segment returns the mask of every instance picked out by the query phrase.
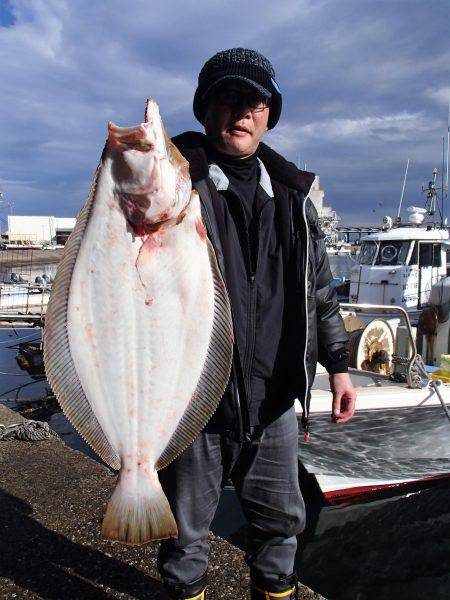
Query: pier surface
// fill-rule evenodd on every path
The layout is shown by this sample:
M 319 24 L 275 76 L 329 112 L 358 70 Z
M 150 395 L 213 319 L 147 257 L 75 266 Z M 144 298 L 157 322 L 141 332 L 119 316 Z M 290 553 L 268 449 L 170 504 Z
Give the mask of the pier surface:
M 136 549 L 100 540 L 100 529 L 105 507 L 114 487 L 116 478 L 107 468 L 67 446 L 58 438 L 39 442 L 0 441 L 0 599 L 39 598 L 54 599 L 69 598 L 98 600 L 111 598 L 134 599 L 163 599 L 164 595 L 156 570 L 156 556 L 158 543 L 151 543 Z M 248 570 L 244 561 L 243 552 L 222 539 L 210 534 L 211 551 L 209 573 L 208 600 L 241 600 L 249 598 Z M 21 421 L 20 415 L 0 405 L 0 423 L 7 425 Z M 323 597 L 302 586 L 301 600 L 319 600 Z

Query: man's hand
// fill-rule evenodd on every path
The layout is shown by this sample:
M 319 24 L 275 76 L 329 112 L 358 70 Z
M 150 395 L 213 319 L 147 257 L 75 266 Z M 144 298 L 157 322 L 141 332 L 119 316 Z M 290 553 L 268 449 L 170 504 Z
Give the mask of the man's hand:
M 331 391 L 333 395 L 332 404 L 332 420 L 336 423 L 344 423 L 351 419 L 355 411 L 356 391 L 352 383 L 348 373 L 338 373 L 334 374 L 330 374 L 329 378 Z

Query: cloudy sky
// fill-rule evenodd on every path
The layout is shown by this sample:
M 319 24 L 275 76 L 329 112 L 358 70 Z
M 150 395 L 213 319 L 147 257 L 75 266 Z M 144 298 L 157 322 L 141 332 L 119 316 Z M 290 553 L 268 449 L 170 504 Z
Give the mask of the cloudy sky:
M 395 213 L 401 191 L 406 160 L 411 160 L 404 204 L 422 205 L 421 185 L 427 182 L 434 167 L 442 168 L 442 138 L 447 132 L 447 114 L 450 91 L 450 0 L 246 0 L 127 0 L 0 0 L 0 107 L 0 189 L 3 193 L 3 220 L 10 201 L 15 214 L 75 216 L 85 198 L 105 140 L 107 120 L 126 126 L 142 121 L 145 98 L 151 96 L 158 100 L 169 134 L 201 128 L 192 115 L 192 100 L 199 68 L 217 50 L 238 46 L 257 49 L 272 60 L 283 95 L 284 110 L 279 124 L 265 140 L 287 158 L 320 175 L 327 203 L 341 215 L 343 224 L 365 224 L 379 222 L 384 214 Z

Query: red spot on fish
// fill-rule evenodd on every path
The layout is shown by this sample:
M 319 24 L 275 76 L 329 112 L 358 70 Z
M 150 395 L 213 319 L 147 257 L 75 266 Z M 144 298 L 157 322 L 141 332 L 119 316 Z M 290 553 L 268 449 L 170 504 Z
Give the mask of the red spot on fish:
M 78 305 L 75 307 L 77 311 L 80 311 L 80 306 Z
M 141 467 L 141 463 L 142 464 L 139 460 L 137 463 L 138 468 L 139 467 Z
M 90 341 L 93 337 L 93 324 L 92 322 L 85 324 L 85 329 L 87 337 Z
M 153 298 L 151 297 L 147 297 L 145 301 L 145 304 L 149 306 L 151 306 L 153 303 Z
M 148 235 L 139 252 L 139 255 L 146 254 L 152 254 L 160 249 L 162 245 L 162 243 L 159 235 L 151 234 Z
M 196 230 L 201 240 L 204 242 L 206 241 L 206 231 L 202 221 L 201 220 L 197 220 L 195 224 L 196 228 Z
M 133 470 L 129 467 L 126 468 L 128 469 L 126 469 L 128 473 L 129 473 Z
M 166 220 L 168 217 L 168 213 L 169 212 L 166 211 L 162 212 L 159 216 L 159 220 L 162 221 Z

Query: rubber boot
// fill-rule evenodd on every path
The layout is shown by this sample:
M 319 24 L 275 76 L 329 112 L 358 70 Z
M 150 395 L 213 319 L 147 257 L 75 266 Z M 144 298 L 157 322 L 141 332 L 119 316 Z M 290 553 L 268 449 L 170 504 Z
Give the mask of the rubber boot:
M 206 598 L 206 588 L 205 588 L 193 596 L 174 596 L 168 595 L 166 592 L 166 600 L 205 600 Z
M 203 576 L 193 582 L 186 584 L 179 584 L 171 585 L 163 581 L 166 595 L 166 600 L 205 600 L 206 594 L 207 572 Z
M 277 584 L 264 585 L 264 583 L 260 578 L 251 580 L 251 600 L 273 600 L 277 599 L 294 600 L 298 600 L 299 596 L 299 592 L 297 576 L 294 572 L 292 575 L 280 578 Z

